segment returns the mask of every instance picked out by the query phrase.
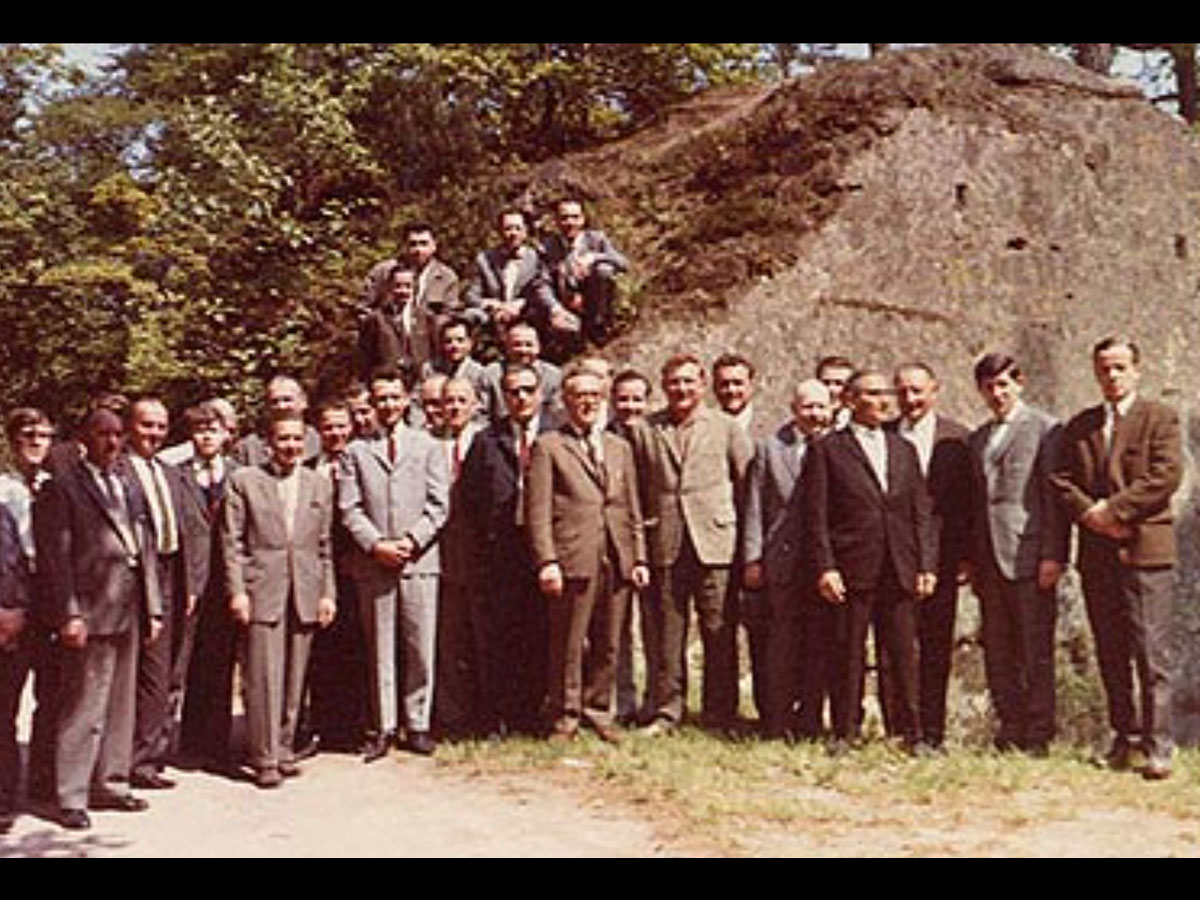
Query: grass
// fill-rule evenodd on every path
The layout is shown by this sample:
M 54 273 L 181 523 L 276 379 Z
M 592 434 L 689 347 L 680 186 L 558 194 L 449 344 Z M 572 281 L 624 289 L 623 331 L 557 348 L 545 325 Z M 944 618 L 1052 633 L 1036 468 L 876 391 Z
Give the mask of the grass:
M 1174 778 L 1150 785 L 1134 773 L 1115 773 L 1098 766 L 1091 749 L 1057 744 L 1046 760 L 961 746 L 939 756 L 912 758 L 883 740 L 873 740 L 850 754 L 833 757 L 824 746 L 715 736 L 687 726 L 671 736 L 652 738 L 634 733 L 616 748 L 586 736 L 565 747 L 531 739 L 447 745 L 438 755 L 442 766 L 475 774 L 549 778 L 594 801 L 631 808 L 657 824 L 665 840 L 704 855 L 991 855 L 1045 827 L 1098 820 L 1154 818 L 1185 835 L 1200 829 L 1200 755 L 1192 749 L 1178 752 Z M 1095 855 L 1123 855 L 1119 834 L 1110 848 L 1095 847 Z

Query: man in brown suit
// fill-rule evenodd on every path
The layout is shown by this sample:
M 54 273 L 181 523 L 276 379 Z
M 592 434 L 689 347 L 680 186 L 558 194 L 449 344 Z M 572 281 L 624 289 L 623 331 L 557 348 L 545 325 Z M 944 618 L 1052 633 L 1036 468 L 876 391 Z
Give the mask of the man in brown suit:
M 750 437 L 731 417 L 703 405 L 708 382 L 701 361 L 691 354 L 677 354 L 668 359 L 661 372 L 667 408 L 636 424 L 631 431 L 639 473 L 646 487 L 646 533 L 653 573 L 662 595 L 659 606 L 661 646 L 659 688 L 653 733 L 671 729 L 681 722 L 685 708 L 685 655 L 691 606 L 697 609 L 704 654 L 702 717 L 707 727 L 722 729 L 735 725 L 738 705 L 736 618 L 728 585 L 737 544 L 737 512 L 754 449 Z
M 240 468 L 230 476 L 224 513 L 224 562 L 230 609 L 235 620 L 246 628 L 245 700 L 250 761 L 260 788 L 278 787 L 283 776 L 297 774 L 292 745 L 304 690 L 309 651 L 316 628 L 333 621 L 336 591 L 330 544 L 333 511 L 332 482 L 301 463 L 304 453 L 304 421 L 294 414 L 280 416 L 271 423 L 268 436 L 273 458 L 265 465 Z
M 1169 406 L 1137 395 L 1140 378 L 1138 346 L 1126 338 L 1108 337 L 1093 347 L 1093 369 L 1105 402 L 1078 413 L 1066 426 L 1062 465 L 1051 477 L 1070 515 L 1079 527 L 1077 563 L 1108 704 L 1109 723 L 1115 734 L 1107 763 L 1118 769 L 1127 768 L 1139 738 L 1147 762 L 1141 773 L 1149 780 L 1169 777 L 1173 747 L 1171 728 L 1170 651 L 1176 545 L 1171 499 L 1182 480 L 1181 428 L 1177 412 Z M 1135 698 L 1132 672 L 1136 671 L 1141 696 Z
M 603 380 L 594 372 L 575 367 L 564 377 L 564 397 L 568 419 L 559 429 L 541 435 L 533 445 L 526 497 L 528 527 L 541 590 L 547 601 L 549 629 L 549 693 L 554 738 L 572 738 L 583 720 L 604 740 L 618 740 L 612 725 L 612 704 L 617 642 L 629 599 L 628 584 L 643 588 L 650 582 L 633 457 L 629 442 L 606 430 L 599 414 L 606 398 Z

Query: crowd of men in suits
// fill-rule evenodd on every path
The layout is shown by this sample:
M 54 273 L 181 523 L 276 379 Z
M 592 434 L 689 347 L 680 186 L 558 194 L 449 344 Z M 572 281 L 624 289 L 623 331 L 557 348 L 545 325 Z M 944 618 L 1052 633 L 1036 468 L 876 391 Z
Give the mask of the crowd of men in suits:
M 603 336 L 612 287 L 590 288 L 583 254 L 572 272 L 532 277 L 559 287 L 519 298 L 520 251 L 496 281 L 480 276 L 467 304 L 413 305 L 428 290 L 418 268 L 394 261 L 370 273 L 368 295 L 390 292 L 363 320 L 367 379 L 311 411 L 297 381 L 277 376 L 266 388 L 267 425 L 244 436 L 227 404 L 210 400 L 185 412 L 186 442 L 168 448 L 169 413 L 160 399 L 99 397 L 70 439 L 53 446 L 54 426 L 38 409 L 12 410 L 6 426 L 15 466 L 0 486 L 0 810 L 15 811 L 21 779 L 15 721 L 30 672 L 35 700 L 25 785 L 29 797 L 51 805 L 65 828 L 88 828 L 88 809 L 143 810 L 141 791 L 171 788 L 168 767 L 186 759 L 228 771 L 244 763 L 258 787 L 277 788 L 313 749 L 352 751 L 373 763 L 396 747 L 430 755 L 439 741 L 524 734 L 569 742 L 584 728 L 613 743 L 633 729 L 667 735 L 688 719 L 688 680 L 700 679 L 699 724 L 721 732 L 740 728 L 740 628 L 745 630 L 758 726 L 765 737 L 822 740 L 841 753 L 861 741 L 870 633 L 874 636 L 879 700 L 887 733 L 915 754 L 944 746 L 958 590 L 968 580 L 980 598 L 987 680 L 996 713 L 996 747 L 1045 754 L 1055 734 L 1054 620 L 1072 524 L 1114 737 L 1108 762 L 1159 779 L 1171 773 L 1169 624 L 1175 551 L 1170 499 L 1180 482 L 1180 421 L 1170 406 L 1138 396 L 1139 349 L 1124 337 L 1098 342 L 1091 358 L 1104 402 L 1063 423 L 1021 400 L 1026 378 L 1014 358 L 986 354 L 973 371 L 988 419 L 972 431 L 938 411 L 938 377 L 925 362 L 886 372 L 829 356 L 797 384 L 787 422 L 767 429 L 753 403 L 755 366 L 743 356 L 670 355 L 657 374 L 616 371 L 600 352 L 577 353 L 561 369 L 541 353 L 546 337 L 588 326 L 590 343 Z M 504 358 L 485 367 L 471 353 L 479 327 L 497 327 Z M 240 686 L 247 728 L 242 747 L 233 739 L 234 686 Z M 689 629 L 699 629 L 702 671 L 689 674 Z M 410 231 L 412 245 L 429 260 L 429 229 Z

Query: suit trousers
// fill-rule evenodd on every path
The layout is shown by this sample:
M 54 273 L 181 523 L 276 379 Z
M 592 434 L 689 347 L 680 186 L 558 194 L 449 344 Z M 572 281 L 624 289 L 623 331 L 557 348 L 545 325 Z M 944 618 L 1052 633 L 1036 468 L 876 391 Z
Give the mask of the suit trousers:
M 804 615 L 805 607 L 802 588 L 797 583 L 770 584 L 752 601 L 764 606 L 755 625 L 761 633 L 759 640 L 763 643 L 756 649 L 752 636 L 750 658 L 760 657 L 757 667 L 752 669 L 756 683 L 762 680 L 761 697 L 757 698 L 765 735 L 778 738 L 793 729 L 803 690 L 804 675 L 803 663 L 807 621 Z
M 1012 580 L 1005 577 L 993 563 L 980 567 L 976 589 L 980 599 L 986 680 L 999 723 L 996 745 L 1002 748 L 1036 748 L 1047 745 L 1055 736 L 1056 685 L 1055 680 L 1055 628 L 1057 616 L 1057 590 L 1041 590 L 1033 578 Z
M 641 721 L 653 719 L 658 688 L 659 658 L 660 645 L 657 586 L 651 585 L 639 590 L 630 589 L 618 643 L 616 671 L 616 706 L 618 717 Z M 636 674 L 634 628 L 635 624 L 643 660 L 644 688 L 639 700 Z
M 867 636 L 869 631 L 873 632 L 876 644 L 888 658 L 891 685 L 889 705 L 880 691 L 881 706 L 887 706 L 892 734 L 912 744 L 919 739 L 916 642 L 916 600 L 912 593 L 901 588 L 892 574 L 888 573 L 874 589 L 850 589 L 839 612 L 838 645 L 839 658 L 836 688 L 840 699 L 834 705 L 834 729 L 836 737 L 855 740 L 859 735 L 865 685 Z
M 736 595 L 729 590 L 730 566 L 707 566 L 701 563 L 689 538 L 685 538 L 679 556 L 673 564 L 657 573 L 661 588 L 659 609 L 661 645 L 659 688 L 656 717 L 671 724 L 680 724 L 686 711 L 687 648 L 690 616 L 694 606 L 703 648 L 702 721 L 706 727 L 725 728 L 735 724 L 738 708 L 737 634 Z
M 221 588 L 214 584 L 198 602 L 191 662 L 188 668 L 183 701 L 180 740 L 183 753 L 222 767 L 230 763 L 233 711 L 234 674 L 237 664 L 239 645 L 239 632 Z
M 828 705 L 830 723 L 836 720 L 841 700 L 840 689 L 838 643 L 838 629 L 842 622 L 840 609 L 822 599 L 811 585 L 800 591 L 797 601 L 802 624 L 800 678 L 796 729 L 798 737 L 809 740 L 817 740 L 825 732 L 826 710 Z
M 1120 563 L 1115 546 L 1111 554 L 1082 571 L 1082 587 L 1107 701 L 1109 723 L 1118 741 L 1133 742 L 1140 736 L 1143 750 L 1153 760 L 1168 761 L 1173 749 L 1171 710 L 1171 647 L 1175 573 L 1173 568 L 1135 569 Z M 1138 689 L 1135 695 L 1134 673 Z
M 410 733 L 430 730 L 435 682 L 438 576 L 431 574 L 387 577 L 360 581 L 358 587 L 360 610 L 367 648 L 368 694 L 370 717 L 369 727 L 381 735 L 394 735 L 400 727 L 400 702 L 402 697 L 404 725 Z
M 436 670 L 433 710 L 434 727 L 444 736 L 467 736 L 478 726 L 479 705 L 478 701 L 480 676 L 474 635 L 473 592 L 467 582 L 444 574 L 439 583 L 437 623 Z
M 56 749 L 57 794 L 59 806 L 65 809 L 86 809 L 90 790 L 122 792 L 131 769 L 136 693 L 139 635 L 135 628 L 113 635 L 89 635 L 85 647 L 62 649 L 62 676 Z
M 615 573 L 607 561 L 598 566 L 596 575 L 589 578 L 567 578 L 561 596 L 547 598 L 549 641 L 548 678 L 548 697 L 551 717 L 555 722 L 585 720 L 600 726 L 611 724 L 617 643 L 628 600 L 628 592 L 614 589 Z
M 133 771 L 138 774 L 153 774 L 162 768 L 170 748 L 173 726 L 173 715 L 171 705 L 174 678 L 173 659 L 180 630 L 177 614 L 177 601 L 182 590 L 182 555 L 177 553 L 167 557 L 158 557 L 158 575 L 163 595 L 162 629 L 156 641 L 142 647 L 139 656 L 133 756 Z
M 366 725 L 367 685 L 365 650 L 359 607 L 356 598 L 354 581 L 339 575 L 337 581 L 337 615 L 327 627 L 319 629 L 314 637 L 309 666 L 309 707 L 307 727 L 320 738 L 321 746 L 336 749 L 354 750 L 360 746 Z
M 15 809 L 20 785 L 21 761 L 17 737 L 17 724 L 25 688 L 32 672 L 35 705 L 30 736 L 26 785 L 28 796 L 38 799 L 52 799 L 55 793 L 54 764 L 56 733 L 56 708 L 59 677 L 58 647 L 51 631 L 27 616 L 26 625 L 14 647 L 0 650 L 0 811 Z
M 277 768 L 280 763 L 292 761 L 297 723 L 304 694 L 309 656 L 316 625 L 299 623 L 290 604 L 287 613 L 275 623 L 250 622 L 246 632 L 245 699 L 248 757 L 251 765 L 257 772 Z

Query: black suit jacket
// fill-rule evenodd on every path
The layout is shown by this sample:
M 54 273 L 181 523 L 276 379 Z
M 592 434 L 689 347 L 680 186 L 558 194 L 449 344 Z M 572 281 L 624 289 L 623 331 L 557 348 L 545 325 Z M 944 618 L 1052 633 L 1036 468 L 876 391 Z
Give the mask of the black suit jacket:
M 930 501 L 915 449 L 904 439 L 889 431 L 884 432 L 888 456 L 888 483 L 886 491 L 881 488 L 868 459 L 849 427 L 833 432 L 813 445 L 802 476 L 801 488 L 816 574 L 838 569 L 848 590 L 861 591 L 873 589 L 885 581 L 890 570 L 904 590 L 913 591 L 918 572 L 936 572 L 937 549 Z
M 220 589 L 222 568 L 221 542 L 218 535 L 226 483 L 230 474 L 237 468 L 237 464 L 225 458 L 225 476 L 210 492 L 201 486 L 193 466 L 187 462 L 178 468 L 181 487 L 182 523 L 187 569 L 187 589 L 190 597 L 203 598 L 211 586 Z

